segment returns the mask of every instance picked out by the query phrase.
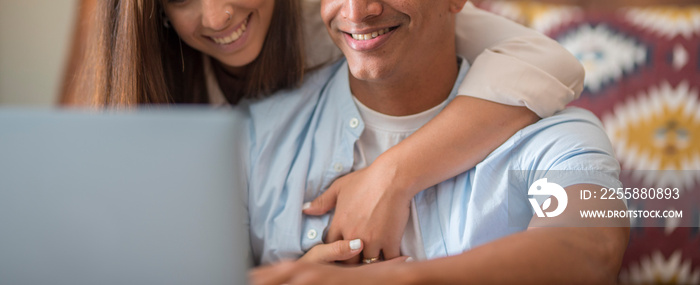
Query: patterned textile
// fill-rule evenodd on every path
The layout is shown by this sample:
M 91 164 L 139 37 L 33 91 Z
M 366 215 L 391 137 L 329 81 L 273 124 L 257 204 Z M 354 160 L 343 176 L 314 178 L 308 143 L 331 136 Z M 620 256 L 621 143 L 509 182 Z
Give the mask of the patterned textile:
M 657 185 L 682 186 L 687 195 L 680 203 L 697 210 L 700 200 L 700 129 L 700 6 L 662 6 L 628 7 L 606 10 L 593 10 L 575 6 L 554 5 L 528 1 L 485 1 L 476 5 L 533 28 L 555 39 L 580 59 L 586 70 L 585 89 L 580 99 L 571 104 L 591 110 L 602 120 L 625 172 L 620 178 L 625 185 L 640 185 L 646 181 L 653 181 Z M 633 227 L 619 278 L 623 284 L 700 284 L 700 211 L 689 211 L 696 227 L 679 227 L 675 219 L 667 219 L 658 227 Z M 679 176 L 676 172 L 647 171 L 643 170 L 690 170 Z M 629 204 L 631 209 L 640 205 Z

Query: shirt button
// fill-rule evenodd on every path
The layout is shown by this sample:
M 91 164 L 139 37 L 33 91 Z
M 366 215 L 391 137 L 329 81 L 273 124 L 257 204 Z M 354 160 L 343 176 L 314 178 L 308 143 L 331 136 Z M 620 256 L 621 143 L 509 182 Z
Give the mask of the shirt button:
M 336 172 L 342 172 L 344 168 L 342 164 L 340 163 L 335 163 L 333 167 Z
M 357 128 L 359 125 L 359 120 L 356 118 L 352 118 L 349 123 L 350 127 L 353 128 Z
M 312 229 L 307 232 L 307 237 L 308 239 L 312 239 L 312 240 L 316 238 L 317 236 L 317 231 L 313 229 Z

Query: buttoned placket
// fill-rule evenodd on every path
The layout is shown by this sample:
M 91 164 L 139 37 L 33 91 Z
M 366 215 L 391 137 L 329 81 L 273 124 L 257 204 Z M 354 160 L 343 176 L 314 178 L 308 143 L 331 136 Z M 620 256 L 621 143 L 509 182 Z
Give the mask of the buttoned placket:
M 314 198 L 319 196 L 330 187 L 335 180 L 351 171 L 354 163 L 354 147 L 364 128 L 364 124 L 358 110 L 355 106 L 350 89 L 346 82 L 329 82 L 329 87 L 322 96 L 328 99 L 326 107 L 331 108 L 336 112 L 327 112 L 321 120 L 339 120 L 339 126 L 331 130 L 325 130 L 327 135 L 340 135 L 340 144 L 332 147 L 333 153 L 329 153 L 331 159 L 326 167 L 321 183 L 321 189 L 319 193 L 314 193 L 310 196 Z M 323 239 L 330 224 L 331 215 L 327 214 L 322 216 L 304 216 L 302 224 L 302 248 L 305 252 L 314 246 L 323 242 Z M 347 78 L 347 65 L 343 64 L 340 68 L 338 78 Z M 321 141 L 318 143 L 325 143 Z
M 334 158 L 325 176 L 329 179 L 324 179 L 323 186 L 324 191 L 338 178 L 350 172 L 354 161 L 354 146 L 364 128 L 364 125 L 358 113 L 355 109 L 352 113 L 347 116 L 343 121 L 347 122 L 344 126 L 345 129 L 342 136 L 343 145 L 336 148 L 333 158 Z M 319 216 L 305 216 L 303 220 L 302 243 L 302 250 L 306 251 L 310 250 L 313 246 L 323 243 L 323 239 L 330 224 L 330 214 Z

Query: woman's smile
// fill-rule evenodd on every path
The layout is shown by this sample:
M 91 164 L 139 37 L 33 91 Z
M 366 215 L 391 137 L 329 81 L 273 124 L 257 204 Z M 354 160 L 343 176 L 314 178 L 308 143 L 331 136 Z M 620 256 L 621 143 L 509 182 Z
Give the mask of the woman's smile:
M 233 26 L 233 28 L 229 30 L 227 35 L 223 37 L 219 36 L 208 36 L 216 43 L 222 45 L 226 45 L 231 43 L 237 40 L 246 32 L 249 18 L 250 18 L 250 15 L 244 19 L 243 22 L 237 25 Z

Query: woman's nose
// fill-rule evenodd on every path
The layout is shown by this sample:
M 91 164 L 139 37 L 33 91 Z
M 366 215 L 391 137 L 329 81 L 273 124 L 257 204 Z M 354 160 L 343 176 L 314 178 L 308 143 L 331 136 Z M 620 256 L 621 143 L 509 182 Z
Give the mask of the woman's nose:
M 202 0 L 202 25 L 205 27 L 216 31 L 225 29 L 228 25 L 232 17 L 234 12 L 232 8 L 227 5 L 224 5 L 218 2 L 222 1 L 212 1 Z

